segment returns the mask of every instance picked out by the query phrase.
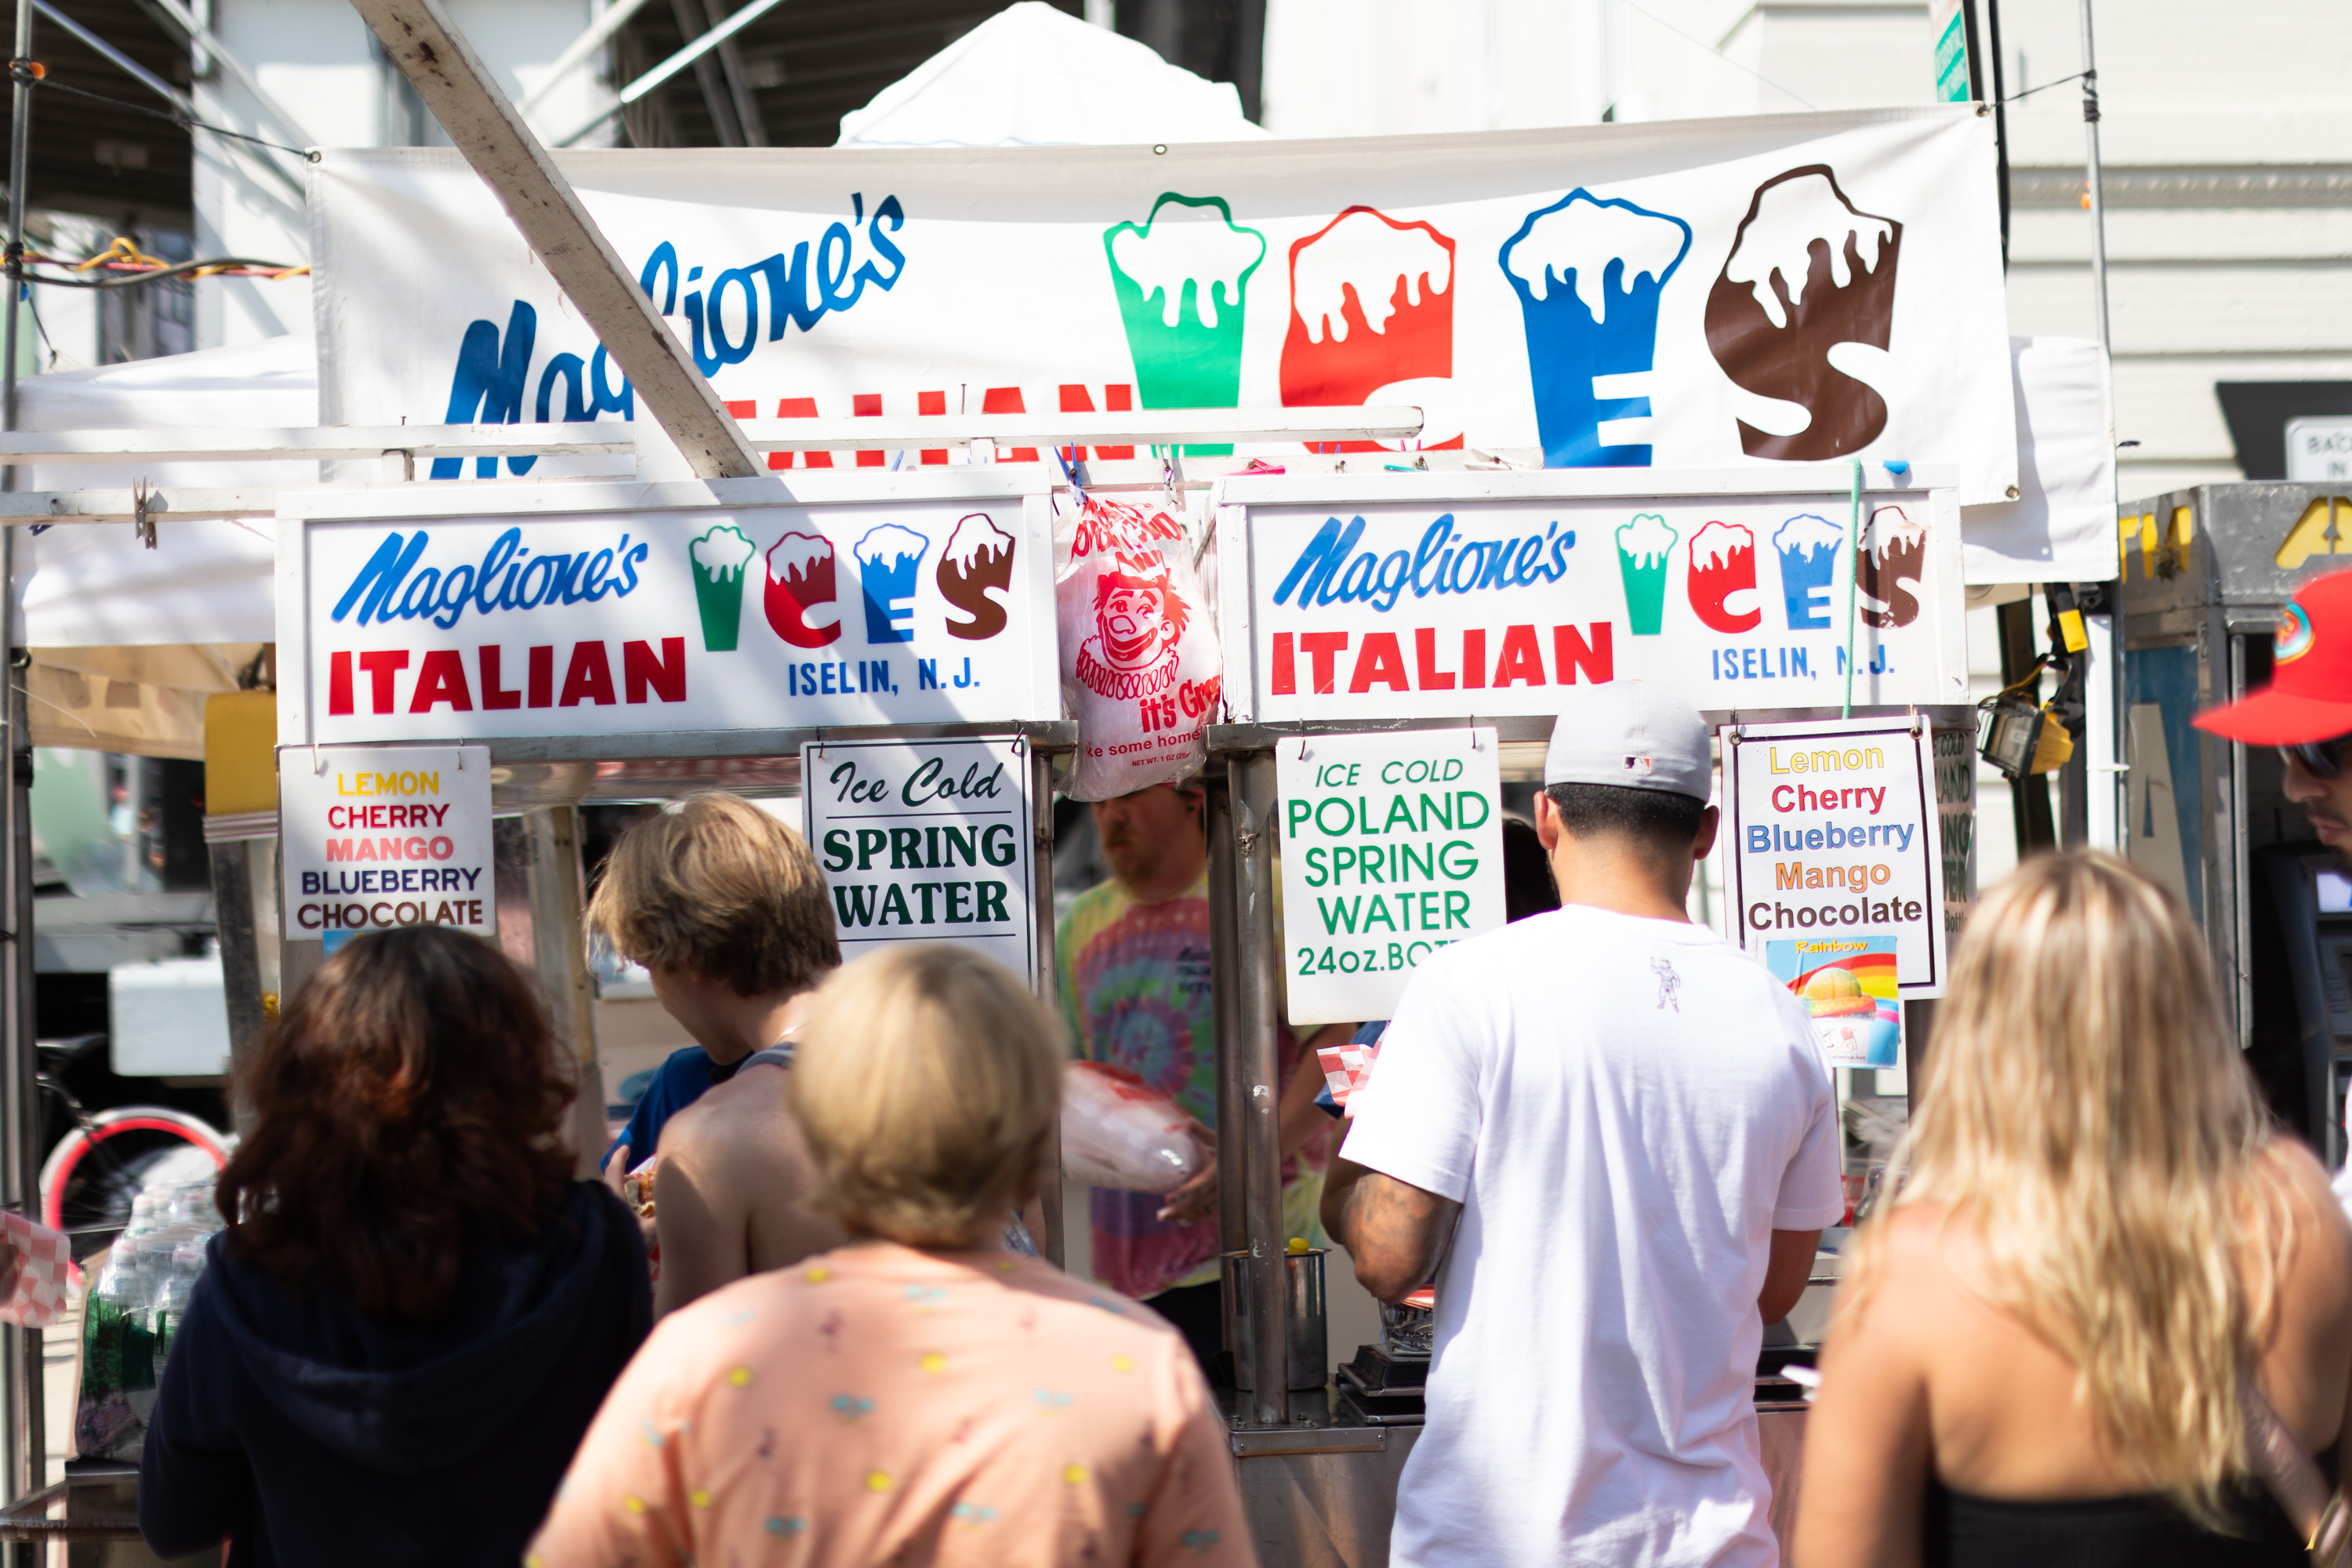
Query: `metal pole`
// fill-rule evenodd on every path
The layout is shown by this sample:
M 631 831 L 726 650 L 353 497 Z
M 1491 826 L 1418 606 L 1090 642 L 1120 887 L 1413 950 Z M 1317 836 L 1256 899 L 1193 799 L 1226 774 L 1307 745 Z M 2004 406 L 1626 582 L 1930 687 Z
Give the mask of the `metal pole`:
M 1205 779 L 1213 1020 L 1216 1056 L 1215 1111 L 1223 1155 L 1219 1162 L 1220 1251 L 1245 1251 L 1249 1243 L 1238 1130 L 1244 1121 L 1240 1064 L 1244 985 L 1236 924 L 1239 915 L 1233 793 L 1224 768 L 1212 766 Z
M 2093 224 L 2092 262 L 2097 342 L 2112 354 L 2108 298 L 2106 253 L 2104 226 L 2104 195 L 2098 125 L 2101 119 L 2094 44 L 2092 0 L 2078 0 L 2083 46 L 2083 110 L 2086 132 L 2086 185 Z
M 2011 216 L 2011 174 L 2006 132 L 2004 71 L 1999 7 L 2000 0 L 1984 0 L 1986 11 L 1992 105 L 1995 124 L 1999 206 L 2004 270 L 2008 266 Z
M 1273 906 L 1273 829 L 1276 810 L 1276 771 L 1273 752 L 1259 751 L 1229 763 L 1235 824 L 1238 968 L 1244 979 L 1236 1066 L 1244 1101 L 1241 1125 L 1219 1134 L 1229 1157 L 1237 1152 L 1243 1160 L 1251 1289 L 1248 1310 L 1253 1353 L 1251 1414 L 1259 1424 L 1286 1425 L 1289 1417 L 1285 1240 L 1282 1232 L 1275 950 L 1279 940 Z
M 1051 758 L 1032 743 L 1025 748 L 1033 812 L 1033 921 L 1035 941 L 1036 990 L 1049 1010 L 1058 1013 L 1054 888 L 1054 817 Z M 1058 1268 L 1066 1265 L 1065 1181 L 1057 1125 L 1048 1142 L 1046 1167 L 1040 1186 L 1040 1218 L 1045 1234 L 1033 1238 L 1045 1259 Z
M 0 1163 L 0 1198 L 22 1214 L 37 1209 L 42 1121 L 37 1089 L 32 926 L 32 865 L 29 796 L 31 772 L 23 630 L 17 622 L 14 592 L 16 530 L 0 528 L 0 656 L 6 659 L 8 680 L 5 889 L 0 891 L 0 929 L 9 940 L 0 1033 L 0 1109 L 6 1112 L 0 1142 L 10 1156 Z M 18 421 L 17 364 L 24 287 L 23 264 L 31 101 L 29 67 L 33 53 L 35 11 L 31 0 L 18 0 L 11 68 L 12 96 L 7 241 L 3 259 L 9 306 L 0 335 L 0 429 L 14 432 Z M 36 1328 L 5 1334 L 5 1376 L 14 1396 L 7 1424 L 5 1456 L 7 1493 L 13 1500 L 46 1484 L 43 1332 Z M 15 489 L 16 470 L 0 468 L 0 489 Z
M 2114 351 L 2111 330 L 2099 126 L 2100 114 L 2091 0 L 2079 0 L 2083 44 L 2084 86 L 2083 107 L 2086 136 L 2086 183 L 2093 225 L 2092 259 L 2097 340 L 2108 354 L 2112 380 Z M 2120 796 L 2124 780 L 2124 706 L 2121 700 L 2120 628 L 2110 619 L 2105 639 L 2094 638 L 2093 676 L 2108 683 L 2107 724 L 2097 771 L 2107 772 L 2104 805 L 2113 810 L 2118 826 L 2125 816 Z M 2094 762 L 2087 745 L 2081 758 L 2077 796 L 2087 797 Z M 2120 470 L 2110 468 L 2116 482 L 2110 493 L 2110 518 L 2119 509 Z M 2088 832 L 2092 816 L 2085 798 L 2083 825 L 2085 837 L 2095 844 L 2099 841 Z M 2086 722 L 2085 742 L 2098 739 L 2099 730 Z

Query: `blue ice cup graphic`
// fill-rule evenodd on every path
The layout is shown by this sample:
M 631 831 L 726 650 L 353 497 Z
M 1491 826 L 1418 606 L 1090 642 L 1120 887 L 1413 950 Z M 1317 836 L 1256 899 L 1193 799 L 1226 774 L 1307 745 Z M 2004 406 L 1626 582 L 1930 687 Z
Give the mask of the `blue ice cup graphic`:
M 719 523 L 693 540 L 689 547 L 705 651 L 733 651 L 738 647 L 745 568 L 757 551 L 754 542 L 736 526 Z
M 868 644 L 905 643 L 913 641 L 913 598 L 917 591 L 918 568 L 929 545 L 926 535 L 900 525 L 885 523 L 869 530 L 854 546 L 853 553 L 858 563 Z
M 1815 514 L 1801 514 L 1783 522 L 1771 537 L 1779 556 L 1788 628 L 1794 630 L 1831 629 L 1833 624 L 1830 616 L 1831 589 L 1836 578 L 1845 534 L 1843 527 Z
M 1652 443 L 1643 438 L 1654 411 L 1648 383 L 1654 367 L 1662 293 L 1690 247 L 1692 231 L 1685 221 L 1617 199 L 1600 199 L 1580 187 L 1552 205 L 1530 214 L 1499 252 L 1501 268 L 1519 299 L 1539 436 L 1549 467 L 1645 467 L 1652 463 Z
M 1672 552 L 1679 536 L 1659 514 L 1639 514 L 1615 531 L 1619 563 L 1632 632 L 1637 636 L 1656 636 L 1662 629 L 1664 602 Z

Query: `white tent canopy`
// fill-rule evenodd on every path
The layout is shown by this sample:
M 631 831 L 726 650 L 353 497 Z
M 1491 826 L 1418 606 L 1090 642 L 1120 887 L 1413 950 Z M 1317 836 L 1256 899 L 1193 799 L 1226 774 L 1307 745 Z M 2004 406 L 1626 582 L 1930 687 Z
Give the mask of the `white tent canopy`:
M 1234 85 L 1211 81 L 1165 61 L 1152 48 L 1034 0 L 1021 0 L 980 25 L 842 120 L 839 147 L 970 147 L 1223 142 L 1265 139 L 1270 134 L 1246 119 Z
M 34 743 L 174 756 L 200 756 L 205 697 L 236 687 L 237 668 L 275 636 L 275 525 L 269 519 L 164 519 L 156 523 L 157 546 L 148 551 L 127 524 L 71 524 L 20 533 L 17 584 L 26 645 L 34 651 L 27 684 Z M 20 427 L 28 430 L 310 426 L 317 422 L 316 353 L 307 336 L 30 378 L 21 384 Z M 314 482 L 316 462 L 33 467 L 19 470 L 21 489 L 65 489 L 133 486 L 215 488 Z
M 274 524 L 268 520 L 166 520 L 157 523 L 157 549 L 146 550 L 128 526 L 79 524 L 47 528 L 20 546 L 19 584 L 27 646 L 41 647 L 241 643 L 270 640 L 274 634 Z M 250 345 L 205 351 L 30 378 L 21 384 L 20 428 L 30 431 L 239 426 L 295 426 L 316 425 L 318 414 L 315 352 L 308 337 L 285 337 Z M 18 472 L 19 489 L 129 488 L 141 479 L 156 487 L 219 488 L 316 482 L 316 462 L 36 466 Z

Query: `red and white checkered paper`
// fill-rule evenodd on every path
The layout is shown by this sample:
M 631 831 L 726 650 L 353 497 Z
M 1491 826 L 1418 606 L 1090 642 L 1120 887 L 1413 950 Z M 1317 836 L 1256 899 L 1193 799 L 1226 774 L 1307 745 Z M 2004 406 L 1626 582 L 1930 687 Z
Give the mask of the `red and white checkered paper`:
M 1349 1044 L 1318 1047 L 1318 1056 L 1334 1100 L 1345 1112 L 1352 1096 L 1368 1079 L 1378 1054 L 1379 1045 Z
M 5 1297 L 0 1297 L 0 1321 L 28 1327 L 44 1327 L 57 1321 L 67 1309 L 68 1279 L 73 1270 L 68 1238 L 16 1213 L 0 1211 L 0 1237 L 5 1239 L 8 1258 L 0 1267 L 9 1278 Z

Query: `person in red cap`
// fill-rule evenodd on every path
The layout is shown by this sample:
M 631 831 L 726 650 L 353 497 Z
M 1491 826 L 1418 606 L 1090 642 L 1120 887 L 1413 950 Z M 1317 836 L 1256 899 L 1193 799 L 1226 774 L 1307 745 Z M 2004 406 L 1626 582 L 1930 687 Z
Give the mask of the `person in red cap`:
M 2320 841 L 2352 861 L 2352 570 L 2314 579 L 2285 604 L 2275 637 L 2273 679 L 2266 688 L 2195 718 L 2197 727 L 2242 744 L 2279 747 L 2286 762 L 2284 794 L 2305 809 Z

